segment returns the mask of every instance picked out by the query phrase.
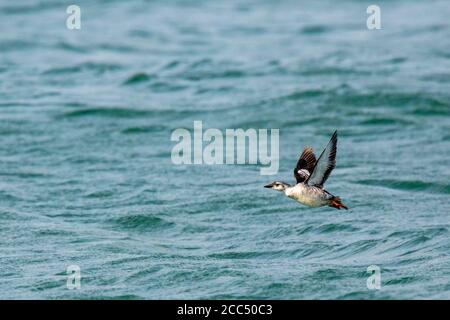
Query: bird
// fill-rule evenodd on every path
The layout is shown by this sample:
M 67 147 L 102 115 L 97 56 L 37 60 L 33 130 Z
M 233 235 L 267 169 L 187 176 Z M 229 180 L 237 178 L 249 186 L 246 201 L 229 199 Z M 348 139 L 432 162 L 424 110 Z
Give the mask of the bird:
M 281 181 L 275 181 L 263 187 L 268 188 L 283 192 L 286 196 L 295 200 L 300 203 L 310 207 L 318 207 L 327 206 L 338 209 L 349 209 L 342 203 L 341 198 L 333 195 L 324 189 L 324 185 L 336 165 L 337 141 L 337 130 L 336 130 L 325 148 L 322 152 L 317 160 L 311 147 L 305 147 L 298 160 L 294 171 L 294 175 L 296 179 L 296 185 L 291 185 Z

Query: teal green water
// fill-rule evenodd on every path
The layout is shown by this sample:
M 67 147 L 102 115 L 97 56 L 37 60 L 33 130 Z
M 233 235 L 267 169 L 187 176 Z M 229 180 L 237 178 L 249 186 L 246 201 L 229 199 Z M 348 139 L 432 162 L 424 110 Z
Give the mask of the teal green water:
M 450 8 L 446 1 L 380 1 L 382 30 L 366 29 L 366 1 L 171 1 L 76 1 L 81 8 L 81 31 L 65 29 L 66 5 L 56 1 L 0 2 L 0 298 L 25 299 L 117 298 L 126 299 L 214 298 L 309 299 L 395 299 L 450 298 L 450 169 Z M 202 120 L 205 128 L 280 128 L 280 172 L 274 177 L 261 176 L 257 165 L 172 165 L 170 133 L 180 127 L 192 128 L 194 120 Z M 303 146 L 311 145 L 320 151 L 336 128 L 339 132 L 337 167 L 325 186 L 351 208 L 343 212 L 328 208 L 308 209 L 262 186 L 275 179 L 293 182 L 292 169 Z M 66 289 L 66 266 L 75 264 L 81 267 L 81 289 Z M 367 289 L 367 267 L 374 264 L 381 268 L 381 290 Z

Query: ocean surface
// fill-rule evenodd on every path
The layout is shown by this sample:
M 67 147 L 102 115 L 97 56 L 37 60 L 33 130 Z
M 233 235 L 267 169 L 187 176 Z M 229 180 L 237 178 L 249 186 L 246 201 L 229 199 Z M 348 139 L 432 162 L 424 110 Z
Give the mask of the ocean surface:
M 450 299 L 450 7 L 448 1 L 243 1 L 74 1 L 81 9 L 81 30 L 66 29 L 67 1 L 0 1 L 0 299 L 410 299 Z M 202 121 L 204 128 L 278 128 L 280 132 L 280 170 L 275 176 L 260 176 L 260 165 L 173 165 L 171 132 L 178 128 L 192 129 L 195 120 Z M 319 153 L 335 129 L 339 131 L 337 166 L 325 185 L 328 191 L 341 197 L 350 210 L 337 210 L 327 207 L 310 209 L 262 186 L 276 179 L 293 183 L 293 169 L 303 146 L 311 145 Z M 381 7 L 381 30 L 367 30 L 367 5 L 376 4 Z M 80 289 L 68 290 L 66 268 L 76 264 L 81 270 Z M 377 265 L 381 271 L 381 290 L 368 290 L 368 266 Z

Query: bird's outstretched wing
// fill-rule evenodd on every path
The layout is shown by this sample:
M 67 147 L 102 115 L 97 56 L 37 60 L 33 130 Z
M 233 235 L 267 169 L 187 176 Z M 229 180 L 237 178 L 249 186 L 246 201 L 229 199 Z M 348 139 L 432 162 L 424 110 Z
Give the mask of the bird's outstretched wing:
M 312 185 L 322 187 L 326 181 L 329 176 L 331 172 L 335 167 L 336 162 L 337 142 L 337 131 L 335 131 L 326 147 L 320 155 L 310 176 L 306 182 L 308 185 Z
M 294 170 L 294 175 L 296 179 L 297 183 L 299 183 L 303 182 L 308 178 L 312 171 L 316 162 L 316 158 L 311 147 L 306 147 L 303 151 L 300 157 Z M 306 175 L 304 171 L 302 172 L 301 170 L 308 170 L 307 174 Z

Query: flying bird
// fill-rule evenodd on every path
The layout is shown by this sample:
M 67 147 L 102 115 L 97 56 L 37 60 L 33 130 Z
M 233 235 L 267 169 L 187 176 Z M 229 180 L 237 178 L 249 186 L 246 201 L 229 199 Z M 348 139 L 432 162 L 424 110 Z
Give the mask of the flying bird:
M 326 181 L 336 164 L 337 140 L 337 131 L 335 131 L 327 145 L 317 160 L 311 147 L 306 147 L 301 154 L 294 171 L 294 175 L 296 179 L 296 184 L 292 186 L 284 182 L 279 181 L 275 181 L 263 187 L 270 188 L 278 191 L 282 191 L 288 197 L 310 207 L 316 207 L 329 206 L 338 209 L 349 209 L 342 203 L 340 198 L 331 194 L 323 188 Z

